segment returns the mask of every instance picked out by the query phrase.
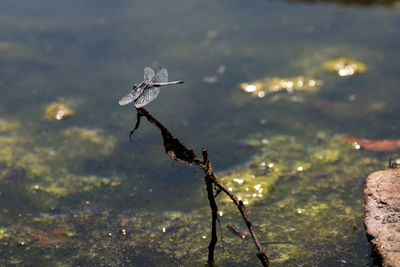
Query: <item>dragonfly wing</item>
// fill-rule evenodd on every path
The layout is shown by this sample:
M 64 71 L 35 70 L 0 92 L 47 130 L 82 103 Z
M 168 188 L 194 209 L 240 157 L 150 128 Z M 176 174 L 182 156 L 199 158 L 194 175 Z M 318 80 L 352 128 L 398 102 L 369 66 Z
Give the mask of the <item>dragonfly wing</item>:
M 168 80 L 168 73 L 166 68 L 160 68 L 157 73 L 153 79 L 153 82 L 156 83 L 166 83 Z
M 155 75 L 154 70 L 149 67 L 145 67 L 144 70 L 144 81 L 146 82 L 150 82 L 153 78 Z
M 137 99 L 142 93 L 145 87 L 145 85 L 143 84 L 140 85 L 133 88 L 131 93 L 133 96 L 133 100 Z
M 128 104 L 132 102 L 139 97 L 142 93 L 144 89 L 144 87 L 142 86 L 138 86 L 132 90 L 131 93 L 127 94 L 127 95 L 120 99 L 119 103 L 120 105 L 124 105 Z
M 130 93 L 128 94 L 119 100 L 119 105 L 126 105 L 132 102 L 133 100 L 134 102 L 134 98 L 132 93 Z
M 147 89 L 134 101 L 136 109 L 137 108 L 140 108 L 148 104 L 154 100 L 158 95 L 160 91 L 160 89 L 158 88 L 152 87 Z

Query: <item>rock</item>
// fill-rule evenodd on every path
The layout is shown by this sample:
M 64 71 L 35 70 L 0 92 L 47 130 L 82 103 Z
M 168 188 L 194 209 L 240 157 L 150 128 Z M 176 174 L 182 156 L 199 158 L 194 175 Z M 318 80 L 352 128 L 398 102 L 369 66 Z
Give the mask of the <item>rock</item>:
M 382 260 L 382 266 L 400 266 L 400 168 L 373 172 L 367 179 L 364 189 L 365 213 L 364 224 L 368 238 L 373 247 L 374 251 Z

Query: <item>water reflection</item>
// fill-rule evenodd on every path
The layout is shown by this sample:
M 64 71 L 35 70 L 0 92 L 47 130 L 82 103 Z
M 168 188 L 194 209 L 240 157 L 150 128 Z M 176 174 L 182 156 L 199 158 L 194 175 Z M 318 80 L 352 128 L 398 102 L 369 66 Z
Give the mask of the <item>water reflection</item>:
M 322 81 L 315 79 L 311 77 L 299 76 L 289 77 L 285 78 L 277 77 L 268 77 L 262 80 L 258 80 L 247 83 L 240 83 L 239 88 L 255 97 L 262 98 L 268 95 L 283 91 L 289 93 L 300 92 L 313 93 L 318 92 L 319 88 L 322 84 Z

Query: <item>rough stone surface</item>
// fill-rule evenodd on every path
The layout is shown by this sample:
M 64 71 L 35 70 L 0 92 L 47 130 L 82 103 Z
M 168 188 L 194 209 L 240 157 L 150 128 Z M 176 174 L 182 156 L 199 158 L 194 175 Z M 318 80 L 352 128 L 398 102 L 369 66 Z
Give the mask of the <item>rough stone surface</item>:
M 365 214 L 364 223 L 368 238 L 373 246 L 374 250 L 382 259 L 382 266 L 400 266 L 400 167 L 396 169 L 391 169 L 374 172 L 368 177 L 364 188 Z

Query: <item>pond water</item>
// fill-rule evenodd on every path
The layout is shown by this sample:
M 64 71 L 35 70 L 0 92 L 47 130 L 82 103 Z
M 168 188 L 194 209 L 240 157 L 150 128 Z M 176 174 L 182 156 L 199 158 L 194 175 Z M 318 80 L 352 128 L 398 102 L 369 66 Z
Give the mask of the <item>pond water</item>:
M 140 127 L 129 143 L 129 132 L 136 122 L 136 110 L 131 106 L 118 106 L 118 100 L 130 90 L 133 83 L 142 81 L 144 66 L 168 68 L 170 80 L 185 80 L 184 84 L 162 88 L 159 98 L 145 107 L 183 142 L 200 154 L 201 148 L 207 148 L 215 171 L 223 182 L 242 198 L 265 250 L 274 266 L 373 266 L 371 250 L 363 228 L 363 183 L 370 172 L 387 167 L 388 157 L 399 157 L 398 151 L 380 152 L 358 149 L 344 141 L 349 136 L 376 140 L 399 139 L 399 119 L 400 4 L 395 1 L 344 4 L 340 2 L 264 1 L 152 1 L 19 1 L 2 0 L 0 7 L 0 266 L 200 266 L 206 262 L 211 222 L 202 171 L 175 162 L 165 154 L 159 130 L 143 119 Z M 226 224 L 234 224 L 245 232 L 245 227 L 235 207 L 221 195 L 217 199 L 221 229 L 216 250 L 216 265 L 221 266 L 258 266 L 255 249 L 249 236 L 242 240 L 227 229 Z M 61 103 L 73 109 L 73 114 L 60 120 L 46 119 L 45 110 L 52 103 Z M 344 59 L 349 64 L 333 71 L 329 60 Z M 303 90 L 307 82 L 314 90 Z

